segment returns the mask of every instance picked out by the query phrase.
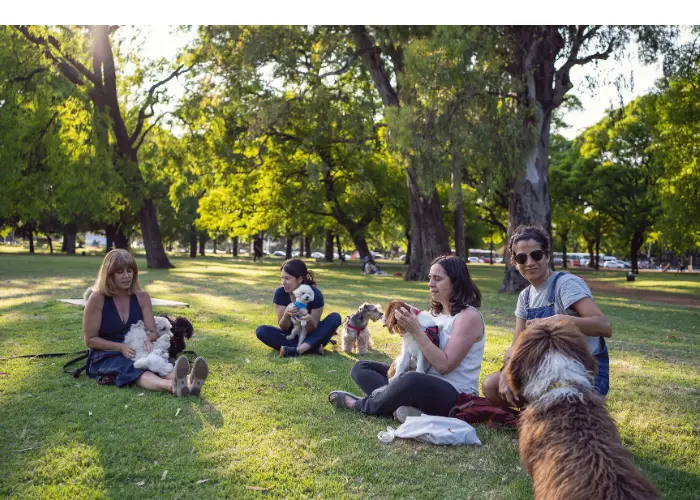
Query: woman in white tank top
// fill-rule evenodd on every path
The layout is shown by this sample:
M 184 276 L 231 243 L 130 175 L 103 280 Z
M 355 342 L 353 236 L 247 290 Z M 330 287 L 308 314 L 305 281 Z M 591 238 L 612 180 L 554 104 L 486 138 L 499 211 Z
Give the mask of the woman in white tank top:
M 466 263 L 458 257 L 446 254 L 435 259 L 431 265 L 429 285 L 431 296 L 430 312 L 435 316 L 436 322 L 442 330 L 440 345 L 434 345 L 410 310 L 396 315 L 399 325 L 407 332 L 413 335 L 426 360 L 431 366 L 427 373 L 409 372 L 401 376 L 382 391 L 373 395 L 375 390 L 388 384 L 387 372 L 390 365 L 371 361 L 357 361 L 351 372 L 351 376 L 367 396 L 362 398 L 343 391 L 334 391 L 329 394 L 329 401 L 337 407 L 353 409 L 364 413 L 391 416 L 399 407 L 408 406 L 426 414 L 446 416 L 454 405 L 459 393 L 478 394 L 478 382 L 485 342 L 485 327 L 483 319 L 476 307 L 480 307 L 481 295 L 476 285 L 471 279 Z

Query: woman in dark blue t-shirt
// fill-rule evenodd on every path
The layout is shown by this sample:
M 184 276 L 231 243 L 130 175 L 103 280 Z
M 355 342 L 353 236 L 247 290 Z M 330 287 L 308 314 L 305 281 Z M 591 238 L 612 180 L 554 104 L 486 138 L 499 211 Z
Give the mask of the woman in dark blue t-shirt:
M 275 290 L 273 301 L 277 316 L 278 326 L 261 325 L 256 330 L 256 337 L 270 347 L 279 351 L 281 357 L 296 356 L 309 352 L 322 354 L 324 346 L 329 342 L 332 336 L 341 323 L 341 316 L 337 313 L 331 313 L 321 320 L 324 304 L 323 293 L 315 286 L 314 273 L 307 269 L 306 265 L 301 259 L 290 259 L 281 266 L 281 274 L 282 286 Z M 314 292 L 314 299 L 307 307 L 300 312 L 294 304 L 294 298 L 293 291 L 302 284 L 310 285 Z M 306 320 L 307 339 L 297 348 L 298 338 L 287 340 L 286 335 L 290 333 L 292 326 L 291 317 L 299 313 L 301 319 Z

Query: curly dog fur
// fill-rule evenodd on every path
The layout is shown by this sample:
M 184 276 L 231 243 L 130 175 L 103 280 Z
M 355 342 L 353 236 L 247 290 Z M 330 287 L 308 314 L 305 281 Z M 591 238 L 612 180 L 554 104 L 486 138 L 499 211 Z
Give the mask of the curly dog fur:
M 622 447 L 616 426 L 605 408 L 602 398 L 593 391 L 593 375 L 597 367 L 583 334 L 573 322 L 565 320 L 556 322 L 542 322 L 532 325 L 520 334 L 515 344 L 512 356 L 506 368 L 506 374 L 510 389 L 530 403 L 519 419 L 520 449 L 521 463 L 532 478 L 535 498 L 541 500 L 565 499 L 570 500 L 590 500 L 655 499 L 660 498 L 654 486 L 633 464 L 630 453 Z

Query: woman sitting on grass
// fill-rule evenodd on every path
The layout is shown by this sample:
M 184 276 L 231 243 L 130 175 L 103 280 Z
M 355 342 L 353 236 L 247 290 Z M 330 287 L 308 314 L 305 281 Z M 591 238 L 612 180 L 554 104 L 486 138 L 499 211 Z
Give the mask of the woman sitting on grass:
M 307 269 L 306 265 L 301 259 L 290 259 L 281 266 L 281 282 L 282 286 L 276 289 L 273 298 L 278 326 L 261 325 L 256 330 L 256 337 L 270 347 L 279 351 L 281 357 L 297 356 L 310 352 L 322 355 L 324 347 L 335 333 L 341 322 L 341 316 L 336 312 L 331 313 L 321 320 L 324 304 L 323 295 L 316 285 L 313 272 Z M 300 311 L 294 304 L 295 300 L 293 293 L 302 284 L 310 285 L 314 293 L 314 299 L 306 308 Z M 292 318 L 299 312 L 299 319 L 306 321 L 306 330 L 308 335 L 304 343 L 297 347 L 298 338 L 288 340 L 286 337 L 292 329 Z
M 389 416 L 393 414 L 403 422 L 406 416 L 425 414 L 447 416 L 460 393 L 478 395 L 478 383 L 485 343 L 485 326 L 482 315 L 476 308 L 481 306 L 481 293 L 471 278 L 466 263 L 457 256 L 445 255 L 434 259 L 430 269 L 429 285 L 431 297 L 430 310 L 441 330 L 439 347 L 432 342 L 411 311 L 397 312 L 397 320 L 402 329 L 414 336 L 424 356 L 431 366 L 425 374 L 413 371 L 403 374 L 382 391 L 373 395 L 375 390 L 388 384 L 389 365 L 372 361 L 358 361 L 351 370 L 352 378 L 367 396 L 362 398 L 343 391 L 333 391 L 328 395 L 329 402 L 339 408 L 347 408 L 367 414 Z
M 124 340 L 132 325 L 142 320 L 148 332 L 148 339 L 144 341 L 144 349 L 149 353 L 152 349 L 152 342 L 158 338 L 150 297 L 139 285 L 137 264 L 132 255 L 124 249 L 114 249 L 106 255 L 98 273 L 97 279 L 87 299 L 83 316 L 83 333 L 86 344 L 90 349 L 86 365 L 86 374 L 91 378 L 98 379 L 101 384 L 113 383 L 118 387 L 134 384 L 148 390 L 171 392 L 179 396 L 198 395 L 208 374 L 207 361 L 200 357 L 193 363 L 192 375 L 188 378 L 189 364 L 187 358 L 181 355 L 176 361 L 173 370 L 164 378 L 153 372 L 135 368 L 133 358 L 136 353 Z
M 582 333 L 587 336 L 588 345 L 597 363 L 597 373 L 594 380 L 594 390 L 602 396 L 606 396 L 609 390 L 609 357 L 605 337 L 610 337 L 612 333 L 610 322 L 594 302 L 590 289 L 583 279 L 567 272 L 553 272 L 550 267 L 551 247 L 547 232 L 541 226 L 520 226 L 514 231 L 509 244 L 509 252 L 511 256 L 511 263 L 530 284 L 519 295 L 515 312 L 516 319 L 513 345 L 522 331 L 531 324 L 538 322 L 548 322 L 567 319 L 575 323 Z M 526 402 L 515 398 L 507 383 L 503 368 L 501 371 L 491 374 L 484 379 L 482 386 L 483 394 L 496 406 L 523 406 Z M 504 358 L 504 367 L 509 362 L 513 346 L 507 349 Z

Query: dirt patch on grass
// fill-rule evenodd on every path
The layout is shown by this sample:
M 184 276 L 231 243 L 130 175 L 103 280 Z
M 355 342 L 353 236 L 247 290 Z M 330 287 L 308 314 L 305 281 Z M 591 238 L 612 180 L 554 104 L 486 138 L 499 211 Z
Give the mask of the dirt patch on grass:
M 617 286 L 613 283 L 605 282 L 593 279 L 585 279 L 586 282 L 594 294 L 599 292 L 607 294 L 613 294 L 619 296 L 646 301 L 650 301 L 692 307 L 700 309 L 700 299 L 692 295 L 671 293 L 648 290 L 626 288 Z

